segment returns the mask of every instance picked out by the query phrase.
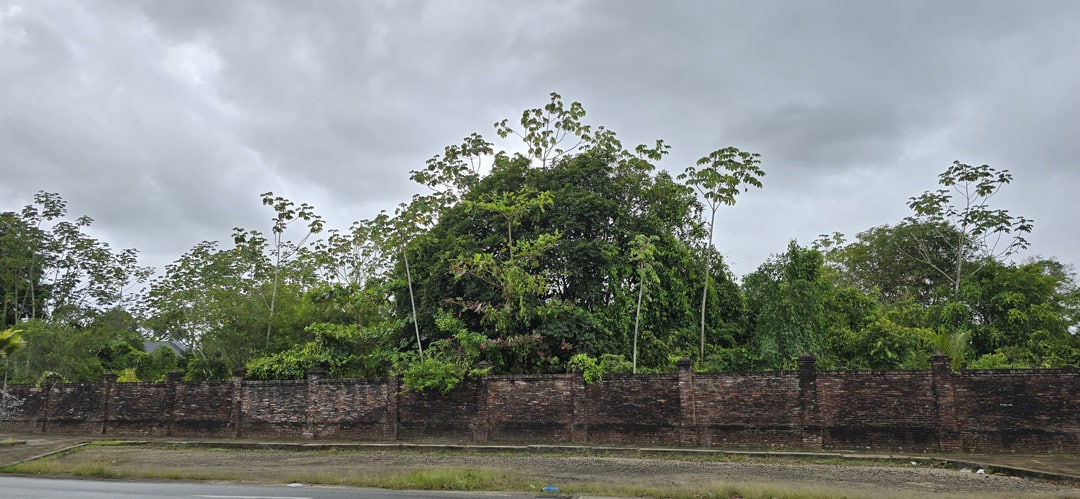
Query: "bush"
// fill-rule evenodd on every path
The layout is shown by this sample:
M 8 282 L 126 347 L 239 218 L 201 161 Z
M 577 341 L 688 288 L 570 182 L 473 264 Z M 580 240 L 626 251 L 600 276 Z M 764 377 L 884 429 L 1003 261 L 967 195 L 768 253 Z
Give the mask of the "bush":
M 455 388 L 466 377 L 466 369 L 460 364 L 430 357 L 419 362 L 411 363 L 402 373 L 403 383 L 409 389 L 418 391 L 437 390 L 442 394 L 446 394 Z
M 586 383 L 591 384 L 601 382 L 604 374 L 623 373 L 628 373 L 632 371 L 632 363 L 626 360 L 623 355 L 604 354 L 598 359 L 592 357 L 583 353 L 574 355 L 567 364 L 569 372 L 581 372 Z

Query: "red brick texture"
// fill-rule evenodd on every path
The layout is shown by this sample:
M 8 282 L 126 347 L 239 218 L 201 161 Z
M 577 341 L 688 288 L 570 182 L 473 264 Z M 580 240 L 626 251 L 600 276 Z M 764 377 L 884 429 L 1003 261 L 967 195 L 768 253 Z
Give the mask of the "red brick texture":
M 115 375 L 106 375 L 100 383 L 62 384 L 48 380 L 40 387 L 13 385 L 8 392 L 21 402 L 7 410 L 0 431 L 160 436 L 486 443 L 581 444 L 742 448 L 830 449 L 977 452 L 1080 453 L 1080 369 L 967 371 L 953 374 L 945 357 L 934 357 L 930 371 L 816 371 L 813 358 L 804 355 L 795 372 L 695 374 L 685 362 L 674 375 L 609 375 L 596 384 L 586 385 L 580 375 L 491 376 L 463 384 L 448 394 L 405 392 L 398 378 L 329 380 L 314 371 L 303 381 L 248 381 L 240 369 L 231 382 L 183 382 L 175 372 L 163 383 L 117 383 Z

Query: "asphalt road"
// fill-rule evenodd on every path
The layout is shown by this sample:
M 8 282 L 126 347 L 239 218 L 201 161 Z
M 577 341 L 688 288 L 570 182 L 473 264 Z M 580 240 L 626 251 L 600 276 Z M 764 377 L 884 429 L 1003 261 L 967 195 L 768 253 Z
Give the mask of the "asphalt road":
M 527 496 L 483 493 L 399 491 L 373 489 L 299 486 L 300 487 L 165 482 L 107 481 L 0 476 L 0 496 L 6 499 L 105 499 L 176 498 L 203 499 L 342 499 L 346 498 L 381 499 L 418 499 L 482 497 L 493 499 L 521 499 Z

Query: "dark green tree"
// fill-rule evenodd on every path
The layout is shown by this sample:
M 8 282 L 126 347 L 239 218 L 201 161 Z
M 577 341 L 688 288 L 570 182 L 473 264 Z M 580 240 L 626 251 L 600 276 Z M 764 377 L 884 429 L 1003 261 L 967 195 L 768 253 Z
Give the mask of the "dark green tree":
M 952 281 L 936 269 L 950 268 L 955 257 L 955 245 L 960 236 L 956 230 L 946 225 L 908 221 L 895 226 L 884 225 L 867 230 L 858 234 L 856 240 L 829 252 L 829 256 L 838 270 L 841 280 L 866 293 L 876 294 L 879 301 L 887 306 L 912 302 L 926 306 L 933 305 L 951 297 Z M 969 255 L 973 248 L 968 248 L 965 253 Z

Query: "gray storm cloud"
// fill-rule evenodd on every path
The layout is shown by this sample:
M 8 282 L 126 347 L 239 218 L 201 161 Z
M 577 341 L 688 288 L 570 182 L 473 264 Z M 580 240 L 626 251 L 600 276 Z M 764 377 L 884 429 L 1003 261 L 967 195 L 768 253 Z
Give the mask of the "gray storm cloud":
M 558 1 L 554 2 L 219 2 L 65 2 L 0 0 L 0 210 L 19 209 L 37 190 L 57 191 L 71 202 L 71 212 L 96 217 L 98 230 L 117 247 L 138 247 L 159 268 L 201 240 L 226 238 L 234 225 L 265 229 L 269 218 L 257 196 L 268 189 L 315 206 L 338 226 L 392 207 L 417 191 L 407 172 L 474 130 L 494 139 L 491 123 L 544 103 L 551 90 L 584 104 L 592 123 L 615 129 L 628 144 L 663 138 L 675 147 L 662 166 L 677 172 L 711 150 L 729 145 L 762 153 L 766 187 L 720 213 L 717 242 L 739 275 L 750 271 L 793 237 L 807 243 L 821 232 L 856 232 L 905 217 L 905 199 L 935 186 L 936 175 L 955 159 L 1012 170 L 1016 181 L 1000 199 L 1008 208 L 1037 221 L 1031 253 L 1080 262 L 1071 187 L 1080 184 L 1075 119 L 1080 111 L 1080 4 L 1073 2 L 663 2 Z

